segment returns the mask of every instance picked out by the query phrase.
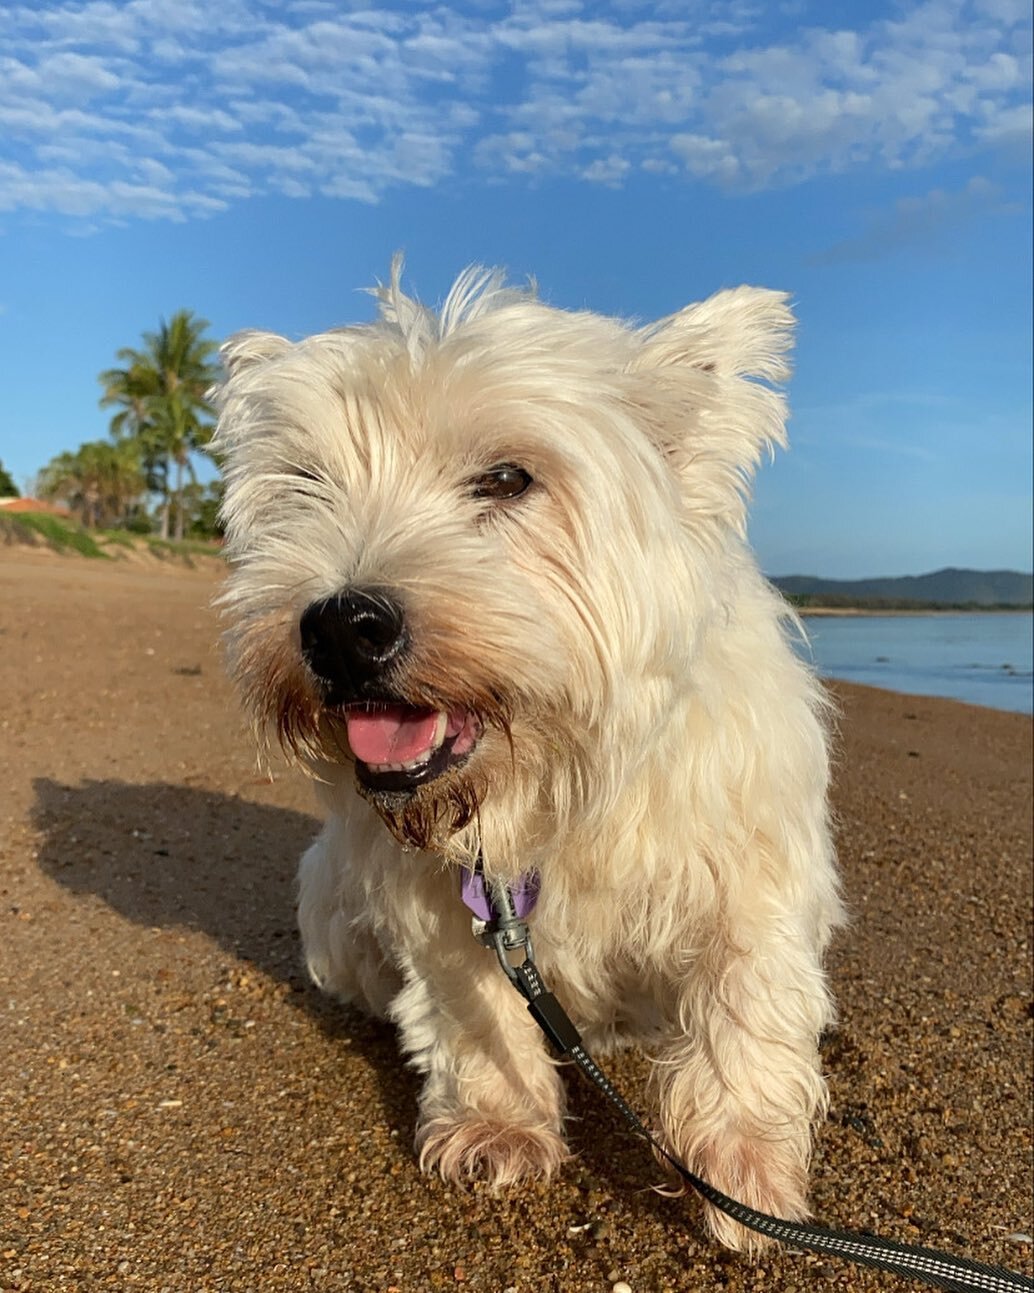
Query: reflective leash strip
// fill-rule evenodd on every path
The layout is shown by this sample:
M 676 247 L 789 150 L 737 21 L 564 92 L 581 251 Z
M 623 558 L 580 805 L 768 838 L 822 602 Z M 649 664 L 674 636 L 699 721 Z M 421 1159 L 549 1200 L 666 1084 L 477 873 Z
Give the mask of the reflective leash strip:
M 1031 1293 L 1034 1283 L 1029 1277 L 1003 1268 L 874 1236 L 870 1238 L 774 1217 L 732 1199 L 690 1171 L 652 1135 L 582 1045 L 579 1032 L 553 994 L 547 990 L 529 953 L 523 965 L 509 967 L 500 951 L 500 962 L 528 1004 L 528 1009 L 557 1053 L 569 1056 L 617 1110 L 636 1136 L 651 1144 L 702 1197 L 741 1224 L 782 1243 L 826 1255 L 832 1255 L 866 1266 L 913 1278 L 953 1293 Z

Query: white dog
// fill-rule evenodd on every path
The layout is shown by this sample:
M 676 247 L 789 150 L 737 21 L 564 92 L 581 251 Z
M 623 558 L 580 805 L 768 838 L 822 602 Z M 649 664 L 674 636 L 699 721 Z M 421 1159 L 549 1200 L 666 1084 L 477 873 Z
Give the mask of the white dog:
M 459 895 L 459 867 L 483 853 L 487 878 L 537 878 L 541 896 L 530 920 L 539 968 L 595 1053 L 634 1041 L 654 1056 L 657 1114 L 667 1145 L 710 1182 L 747 1203 L 792 1219 L 804 1214 L 812 1125 L 825 1106 L 816 1040 L 832 1014 L 820 958 L 841 912 L 826 813 L 827 758 L 821 689 L 787 643 L 793 616 L 760 574 L 745 542 L 745 494 L 758 459 L 784 440 L 784 400 L 769 384 L 784 379 L 792 318 L 783 295 L 746 287 L 724 292 L 643 329 L 589 313 L 562 313 L 477 268 L 462 274 L 437 314 L 402 294 L 397 263 L 375 322 L 292 342 L 248 331 L 227 342 L 217 445 L 227 460 L 225 519 L 232 572 L 224 599 L 232 671 L 251 712 L 315 776 L 329 819 L 301 864 L 300 917 L 308 966 L 317 984 L 398 1025 L 402 1046 L 425 1077 L 416 1140 L 422 1167 L 454 1180 L 481 1173 L 498 1186 L 553 1172 L 566 1158 L 562 1075 L 495 958 L 476 942 Z M 753 1242 L 737 1224 L 712 1213 L 713 1233 L 734 1248 Z

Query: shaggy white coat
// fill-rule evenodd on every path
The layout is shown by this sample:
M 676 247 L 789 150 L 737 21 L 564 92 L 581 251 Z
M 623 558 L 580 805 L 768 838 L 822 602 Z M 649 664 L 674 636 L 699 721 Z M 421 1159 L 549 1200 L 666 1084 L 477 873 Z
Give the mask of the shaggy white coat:
M 232 570 L 225 599 L 231 667 L 257 723 L 272 727 L 315 777 L 328 822 L 300 865 L 300 920 L 310 974 L 325 989 L 397 1024 L 403 1049 L 425 1077 L 416 1138 L 421 1166 L 455 1180 L 482 1173 L 499 1186 L 555 1170 L 565 1158 L 563 1076 L 492 954 L 473 939 L 454 864 L 483 852 L 490 876 L 539 870 L 542 896 L 531 920 L 537 963 L 596 1054 L 635 1041 L 655 1058 L 656 1118 L 671 1149 L 715 1185 L 750 1204 L 788 1218 L 804 1215 L 812 1127 L 825 1105 L 816 1041 L 832 1015 L 821 958 L 840 911 L 827 818 L 827 754 L 822 691 L 790 646 L 794 617 L 761 575 L 745 542 L 745 496 L 758 459 L 784 441 L 783 381 L 792 320 L 785 295 L 746 287 L 724 292 L 648 327 L 552 308 L 479 269 L 463 274 L 436 315 L 402 294 L 396 266 L 376 322 L 299 341 L 246 332 L 227 343 L 217 446 L 227 456 L 226 531 Z M 417 702 L 481 705 L 487 730 L 462 777 L 478 811 L 461 830 L 440 829 L 421 851 L 356 792 L 350 753 L 301 656 L 298 622 L 308 604 L 357 585 L 391 589 L 405 605 L 413 643 L 405 677 Z M 525 496 L 501 505 L 472 499 L 469 481 L 497 463 L 521 464 L 535 481 Z M 713 1233 L 735 1248 L 754 1242 L 735 1223 L 711 1212 Z

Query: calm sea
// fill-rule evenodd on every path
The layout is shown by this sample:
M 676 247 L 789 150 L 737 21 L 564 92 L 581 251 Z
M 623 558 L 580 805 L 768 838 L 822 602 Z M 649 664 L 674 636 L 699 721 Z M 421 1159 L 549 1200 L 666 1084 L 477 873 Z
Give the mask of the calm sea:
M 821 616 L 805 618 L 812 656 L 821 674 L 911 694 L 947 697 L 998 709 L 1029 713 L 1034 709 L 1034 617 L 1030 613 Z

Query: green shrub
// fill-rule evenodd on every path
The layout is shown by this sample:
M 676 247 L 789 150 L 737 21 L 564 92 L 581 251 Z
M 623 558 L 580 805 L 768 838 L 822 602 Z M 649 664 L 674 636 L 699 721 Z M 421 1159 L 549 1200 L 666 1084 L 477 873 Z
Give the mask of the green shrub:
M 110 559 L 90 534 L 78 526 L 51 514 L 22 512 L 13 514 L 10 518 L 15 524 L 42 536 L 51 547 L 58 551 L 72 550 L 91 558 Z
M 108 546 L 117 546 L 132 550 L 137 546 L 133 537 L 127 530 L 105 530 L 99 532 L 102 542 Z

